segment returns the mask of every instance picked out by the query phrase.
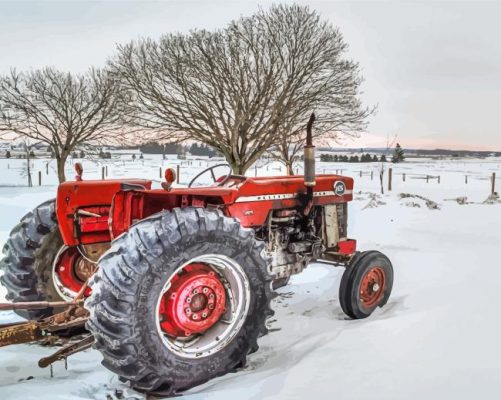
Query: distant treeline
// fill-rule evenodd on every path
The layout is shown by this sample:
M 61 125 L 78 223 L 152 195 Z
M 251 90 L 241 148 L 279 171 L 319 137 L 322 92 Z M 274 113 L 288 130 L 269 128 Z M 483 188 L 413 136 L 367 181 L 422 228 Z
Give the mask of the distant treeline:
M 492 155 L 496 157 L 501 156 L 501 152 L 483 151 L 454 150 L 439 149 L 431 150 L 426 150 L 415 150 L 414 153 L 419 156 L 437 156 L 443 155 L 441 156 L 462 157 L 480 157 L 478 158 L 487 157 Z M 411 152 L 407 149 L 407 153 Z
M 185 146 L 178 144 L 171 143 L 167 144 L 161 144 L 157 142 L 150 142 L 139 147 L 141 153 L 148 154 L 186 154 L 188 151 L 191 155 L 198 156 L 205 156 L 210 157 L 219 156 L 218 152 L 209 146 L 202 144 L 194 143 L 189 146 Z
M 490 156 L 501 157 L 501 151 L 488 151 L 466 150 L 433 149 L 432 150 L 426 149 L 413 149 L 407 148 L 405 153 L 420 156 L 437 156 L 460 157 L 477 157 L 481 158 Z M 369 152 L 379 154 L 388 152 L 388 149 L 384 148 L 337 148 L 337 152 L 353 153 L 357 152 L 360 153 Z M 323 147 L 319 147 L 317 150 L 331 151 L 331 148 Z
M 383 153 L 378 159 L 377 155 L 372 155 L 368 154 L 363 154 L 360 158 L 358 155 L 346 156 L 348 155 L 326 154 L 320 154 L 320 161 L 327 162 L 355 162 L 353 163 L 360 162 L 386 162 L 387 160 L 385 155 Z

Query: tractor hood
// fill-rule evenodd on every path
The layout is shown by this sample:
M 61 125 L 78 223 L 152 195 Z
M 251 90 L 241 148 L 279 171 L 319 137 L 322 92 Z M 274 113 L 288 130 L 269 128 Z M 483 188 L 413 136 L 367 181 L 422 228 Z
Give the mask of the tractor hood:
M 113 198 L 117 192 L 134 189 L 138 190 L 151 189 L 151 181 L 139 179 L 128 179 L 126 180 L 103 180 L 69 181 L 59 185 L 56 200 L 56 212 L 60 230 L 64 243 L 69 246 L 80 244 L 110 241 L 108 225 L 109 212 Z M 80 235 L 81 241 L 77 240 Z

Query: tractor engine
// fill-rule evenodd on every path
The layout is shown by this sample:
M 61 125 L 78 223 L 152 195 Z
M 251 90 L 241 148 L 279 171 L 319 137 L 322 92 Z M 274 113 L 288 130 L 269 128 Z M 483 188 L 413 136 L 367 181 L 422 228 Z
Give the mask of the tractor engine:
M 300 273 L 308 264 L 311 260 L 320 258 L 325 250 L 325 247 L 322 242 L 322 207 L 315 207 L 307 217 L 302 214 L 300 210 L 295 209 L 275 210 L 271 211 L 266 225 L 256 231 L 256 237 L 267 242 L 267 250 L 272 259 L 269 273 L 276 279 L 289 277 L 291 275 Z

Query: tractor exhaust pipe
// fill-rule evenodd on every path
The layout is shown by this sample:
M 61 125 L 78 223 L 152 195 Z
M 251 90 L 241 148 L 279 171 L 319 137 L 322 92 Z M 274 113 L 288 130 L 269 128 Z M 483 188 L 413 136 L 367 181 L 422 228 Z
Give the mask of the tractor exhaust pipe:
M 306 130 L 307 132 L 306 140 L 306 144 L 304 147 L 304 184 L 307 188 L 308 192 L 312 192 L 312 188 L 316 185 L 315 174 L 315 147 L 312 142 L 312 130 L 313 124 L 316 118 L 314 113 L 312 113 L 308 122 Z

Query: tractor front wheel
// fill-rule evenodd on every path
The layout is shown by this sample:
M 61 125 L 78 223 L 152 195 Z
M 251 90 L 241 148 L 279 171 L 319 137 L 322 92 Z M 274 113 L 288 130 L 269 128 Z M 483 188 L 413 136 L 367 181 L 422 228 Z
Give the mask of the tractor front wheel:
M 361 319 L 370 316 L 376 308 L 384 306 L 387 302 L 391 293 L 393 282 L 393 268 L 389 259 L 383 254 L 377 251 L 368 251 L 356 255 L 343 273 L 339 291 L 339 297 L 341 306 L 345 314 L 353 319 Z
M 199 208 L 187 208 L 162 212 L 137 223 L 112 243 L 112 248 L 99 260 L 99 269 L 91 280 L 92 293 L 84 305 L 91 312 L 87 327 L 96 338 L 95 347 L 103 354 L 103 365 L 131 383 L 134 388 L 141 391 L 172 395 L 233 371 L 245 364 L 247 355 L 257 349 L 257 339 L 267 332 L 264 320 L 272 314 L 269 305 L 271 299 L 270 278 L 267 271 L 269 260 L 264 250 L 264 243 L 257 241 L 252 230 L 242 227 L 237 220 L 225 216 L 218 211 Z

